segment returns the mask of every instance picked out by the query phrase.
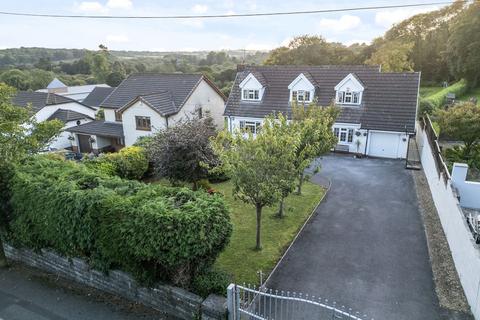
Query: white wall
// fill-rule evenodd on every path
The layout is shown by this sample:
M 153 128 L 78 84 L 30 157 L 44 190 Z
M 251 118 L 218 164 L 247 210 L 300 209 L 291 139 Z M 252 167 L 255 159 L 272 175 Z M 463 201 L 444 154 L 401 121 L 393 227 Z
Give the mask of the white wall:
M 77 121 L 68 121 L 62 129 L 62 131 L 57 139 L 54 140 L 49 146 L 49 148 L 54 149 L 62 149 L 70 147 L 73 145 L 71 140 L 67 138 L 72 134 L 69 132 L 63 131 L 66 129 L 75 126 L 77 126 Z M 87 120 L 83 119 L 85 120 L 80 120 L 80 124 L 82 124 L 92 121 L 88 119 Z
M 96 111 L 90 108 L 75 102 L 70 102 L 68 103 L 46 106 L 37 112 L 35 115 L 36 121 L 41 122 L 47 120 L 53 113 L 59 109 L 70 110 L 78 112 L 84 114 L 93 118 L 95 118 Z
M 125 110 L 122 114 L 122 120 L 123 128 L 125 139 L 125 145 L 130 146 L 136 142 L 139 137 L 151 135 L 166 127 L 166 119 L 163 117 L 156 111 L 142 102 L 138 101 Z M 136 125 L 135 116 L 141 116 L 150 117 L 151 124 L 152 130 L 150 131 L 137 130 Z M 171 124 L 169 118 L 169 126 Z
M 452 179 L 452 183 L 457 189 L 460 196 L 460 206 L 475 209 L 480 209 L 480 182 L 467 181 L 466 179 L 468 171 L 468 165 L 463 163 L 454 163 L 451 177 Z
M 105 108 L 103 109 L 104 111 L 105 121 L 115 122 L 115 111 L 116 109 Z
M 105 147 L 107 147 L 111 145 L 111 139 L 106 137 L 97 136 L 93 136 L 93 137 L 95 140 L 96 141 L 92 143 L 92 148 L 95 149 L 99 150 Z
M 436 170 L 434 158 L 425 132 L 417 124 L 417 142 L 419 146 L 422 165 L 424 171 L 432 194 L 433 199 L 441 221 L 461 283 L 475 319 L 480 319 L 480 299 L 479 295 L 480 289 L 480 251 L 473 238 L 461 209 L 460 205 L 452 189 L 452 186 L 449 180 L 445 181 L 443 177 L 439 177 Z
M 204 80 L 202 80 L 179 112 L 168 119 L 169 126 L 173 125 L 182 119 L 188 118 L 196 115 L 196 108 L 200 106 L 203 111 L 204 117 L 208 111 L 218 129 L 220 130 L 224 128 L 224 119 L 223 115 L 225 106 L 225 102 L 221 96 Z

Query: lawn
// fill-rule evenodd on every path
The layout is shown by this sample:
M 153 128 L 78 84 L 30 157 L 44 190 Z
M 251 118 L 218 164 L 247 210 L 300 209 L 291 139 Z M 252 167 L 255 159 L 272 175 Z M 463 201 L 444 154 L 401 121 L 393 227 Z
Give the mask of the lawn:
M 231 209 L 231 217 L 233 225 L 233 233 L 229 244 L 217 260 L 216 266 L 233 275 L 235 283 L 243 283 L 258 284 L 259 280 L 257 271 L 262 270 L 266 278 L 308 217 L 321 199 L 325 191 L 322 187 L 309 182 L 304 184 L 302 196 L 290 195 L 286 201 L 286 212 L 285 217 L 281 219 L 274 217 L 277 208 L 264 208 L 262 215 L 262 239 L 263 249 L 259 251 L 254 251 L 255 243 L 256 219 L 254 207 L 233 198 L 232 193 L 232 184 L 227 182 L 212 185 L 214 188 L 224 194 L 225 198 Z
M 444 88 L 440 86 L 437 87 L 421 87 L 420 90 L 420 97 L 425 98 L 432 95 L 437 93 L 441 91 Z

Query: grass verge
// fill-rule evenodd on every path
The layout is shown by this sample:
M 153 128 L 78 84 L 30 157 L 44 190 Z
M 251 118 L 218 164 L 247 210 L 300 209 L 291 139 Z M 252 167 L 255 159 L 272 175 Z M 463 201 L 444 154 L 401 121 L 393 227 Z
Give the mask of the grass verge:
M 308 182 L 304 184 L 302 196 L 292 194 L 286 200 L 286 212 L 285 217 L 281 219 L 274 217 L 277 207 L 264 208 L 262 214 L 262 241 L 263 249 L 255 252 L 256 217 L 254 207 L 233 198 L 232 193 L 232 184 L 228 182 L 213 184 L 214 188 L 224 194 L 225 198 L 231 209 L 231 217 L 233 225 L 233 233 L 229 244 L 216 261 L 217 267 L 233 275 L 235 283 L 242 283 L 259 284 L 259 278 L 256 271 L 262 270 L 265 279 L 272 270 L 284 252 L 322 197 L 325 191 L 321 186 Z

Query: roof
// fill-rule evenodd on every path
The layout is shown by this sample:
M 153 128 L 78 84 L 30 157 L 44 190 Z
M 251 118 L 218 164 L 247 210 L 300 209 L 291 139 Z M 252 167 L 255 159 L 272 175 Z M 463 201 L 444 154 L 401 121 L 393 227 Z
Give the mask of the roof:
M 46 120 L 54 120 L 56 119 L 61 121 L 65 123 L 66 122 L 84 119 L 94 119 L 89 116 L 75 111 L 62 109 L 58 109 Z
M 12 103 L 15 105 L 25 107 L 31 105 L 35 113 L 37 112 L 46 106 L 55 105 L 74 102 L 77 103 L 82 104 L 77 101 L 67 97 L 53 93 L 37 92 L 22 91 L 18 91 L 16 95 L 12 97 Z
M 378 66 L 363 66 L 346 65 L 342 66 L 246 66 L 244 70 L 238 73 L 230 95 L 226 104 L 225 115 L 230 116 L 262 118 L 267 115 L 276 112 L 281 112 L 290 116 L 290 100 L 288 85 L 302 73 L 315 82 L 315 95 L 319 105 L 324 106 L 328 105 L 335 99 L 335 92 L 334 87 L 351 72 L 365 87 L 361 105 L 354 107 L 343 107 L 337 122 L 360 123 L 363 129 L 394 131 L 405 131 L 414 132 L 419 81 L 420 81 L 420 73 L 381 73 Z M 261 101 L 242 101 L 239 85 L 249 73 L 261 73 L 267 85 Z
M 98 108 L 108 95 L 112 93 L 112 91 L 116 88 L 108 87 L 95 87 L 89 94 L 82 102 L 85 104 L 89 106 Z
M 65 129 L 66 131 L 83 134 L 91 135 L 95 135 L 108 137 L 121 138 L 124 136 L 122 123 L 114 122 L 100 120 L 96 120 L 78 126 L 72 127 Z
M 58 94 L 65 95 L 73 95 L 89 93 L 95 89 L 97 87 L 111 87 L 106 84 L 93 84 L 89 85 L 71 86 L 67 86 L 67 90 L 68 91 L 64 92 Z M 48 88 L 48 87 L 45 89 L 40 89 L 36 91 L 39 92 L 48 92 L 48 89 L 55 89 L 53 88 Z
M 172 93 L 169 91 L 164 91 L 162 92 L 139 96 L 137 99 L 132 100 L 132 102 L 123 107 L 122 111 L 127 108 L 135 102 L 141 100 L 163 116 L 166 116 L 174 114 L 178 112 L 178 109 L 175 104 Z
M 150 102 L 155 109 L 162 110 L 161 112 L 172 111 L 174 113 L 178 112 L 183 105 L 188 99 L 200 82 L 204 80 L 220 95 L 224 98 L 224 96 L 212 82 L 201 74 L 184 74 L 174 73 L 170 74 L 160 73 L 146 73 L 144 74 L 133 74 L 128 77 L 104 100 L 101 106 L 107 108 L 112 108 L 117 109 L 131 105 L 134 100 L 140 98 Z M 175 110 L 166 110 L 171 108 L 170 102 L 173 102 Z M 167 101 L 169 96 L 172 101 Z
M 67 87 L 66 85 L 57 78 L 54 78 L 49 84 L 47 87 L 47 89 L 63 88 Z

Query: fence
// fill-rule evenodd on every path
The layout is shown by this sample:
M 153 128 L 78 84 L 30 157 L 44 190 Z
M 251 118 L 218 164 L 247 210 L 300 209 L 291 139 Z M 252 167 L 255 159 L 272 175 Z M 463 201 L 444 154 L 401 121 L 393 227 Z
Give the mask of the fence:
M 311 319 L 347 319 L 358 320 L 367 319 L 364 314 L 361 319 L 360 313 L 351 310 L 322 298 L 294 292 L 287 292 L 263 288 L 263 287 L 258 288 L 243 285 L 243 286 L 232 284 L 228 287 L 227 294 L 227 302 L 229 313 L 229 320 L 255 319 L 258 320 L 277 320 L 290 319 L 294 320 Z
M 417 130 L 417 141 L 420 151 L 420 155 L 422 164 L 441 223 L 447 239 L 458 274 L 467 299 L 473 313 L 476 319 L 480 319 L 480 251 L 476 244 L 470 231 L 459 203 L 455 189 L 452 185 L 449 173 L 442 159 L 434 131 L 428 118 L 424 118 L 419 123 Z

